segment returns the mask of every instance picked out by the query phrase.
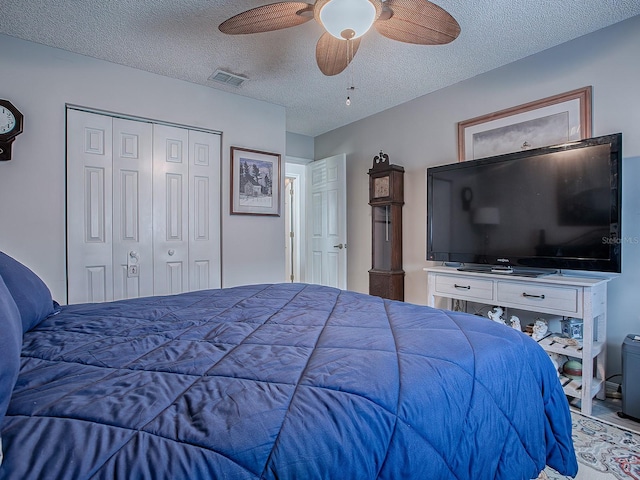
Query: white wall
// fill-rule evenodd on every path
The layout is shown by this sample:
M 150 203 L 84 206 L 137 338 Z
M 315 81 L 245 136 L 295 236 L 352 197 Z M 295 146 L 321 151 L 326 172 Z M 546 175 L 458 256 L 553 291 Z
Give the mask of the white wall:
M 370 210 L 368 203 L 368 170 L 372 165 L 372 159 L 381 149 L 390 156 L 391 163 L 405 166 L 405 203 L 403 214 L 403 262 L 406 273 L 405 286 L 405 301 L 426 304 L 426 277 L 422 269 L 425 265 L 426 219 L 425 169 L 429 166 L 457 161 L 457 123 L 474 117 L 589 85 L 593 86 L 593 136 L 623 132 L 624 175 L 623 196 L 624 236 L 640 239 L 640 206 L 638 188 L 640 153 L 640 20 L 639 16 L 417 99 L 347 126 L 317 137 L 315 141 L 315 158 L 319 159 L 343 152 L 347 153 L 348 209 L 348 236 L 350 245 L 359 245 L 350 249 L 348 269 L 348 289 L 368 292 L 368 271 L 371 267 Z M 631 241 L 623 246 L 623 274 L 609 285 L 608 374 L 620 373 L 620 347 L 626 333 L 640 333 L 640 317 L 637 301 L 640 284 L 640 245 Z
M 238 146 L 282 154 L 283 170 L 286 135 L 285 108 L 181 81 L 175 80 L 6 36 L 0 34 L 0 98 L 9 99 L 24 115 L 24 132 L 14 142 L 12 161 L 0 163 L 0 249 L 31 267 L 49 286 L 55 299 L 62 303 L 66 302 L 65 205 L 65 103 L 223 132 L 222 166 L 223 286 L 283 281 L 284 250 L 283 245 L 284 217 L 229 216 L 230 146 Z

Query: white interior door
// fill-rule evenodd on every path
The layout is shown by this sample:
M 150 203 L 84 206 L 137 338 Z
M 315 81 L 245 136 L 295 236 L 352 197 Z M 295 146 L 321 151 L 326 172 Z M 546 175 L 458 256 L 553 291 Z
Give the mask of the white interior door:
M 112 118 L 68 109 L 67 114 L 67 239 L 68 303 L 91 302 L 101 302 L 113 299 L 112 233 Z
M 154 196 L 153 219 L 154 245 L 154 291 L 156 295 L 176 294 L 188 291 L 189 237 L 189 202 L 188 197 L 189 181 L 188 130 L 164 125 L 154 125 Z
M 113 118 L 113 281 L 114 287 L 113 296 L 114 300 L 153 295 L 153 290 L 152 177 L 153 155 L 152 132 L 152 123 Z
M 308 211 L 307 218 L 308 238 L 310 243 L 307 267 L 309 269 L 308 282 L 347 289 L 347 236 L 346 201 L 346 155 L 342 154 L 307 164 L 308 173 L 307 177 L 309 185 L 308 192 Z

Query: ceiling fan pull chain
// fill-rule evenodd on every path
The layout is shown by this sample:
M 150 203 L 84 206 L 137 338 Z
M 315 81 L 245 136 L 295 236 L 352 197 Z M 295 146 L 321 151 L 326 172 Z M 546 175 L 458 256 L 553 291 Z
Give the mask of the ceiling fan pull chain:
M 350 84 L 347 89 L 348 93 L 346 101 L 346 105 L 348 106 L 351 104 L 350 93 L 355 90 L 353 78 L 353 68 L 352 64 L 353 56 L 353 39 L 346 39 L 347 45 L 347 67 L 349 70 Z

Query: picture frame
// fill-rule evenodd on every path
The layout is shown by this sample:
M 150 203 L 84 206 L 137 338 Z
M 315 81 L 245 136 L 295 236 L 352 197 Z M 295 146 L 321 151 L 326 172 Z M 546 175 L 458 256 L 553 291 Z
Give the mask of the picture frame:
M 587 86 L 581 88 L 467 120 L 458 123 L 458 161 L 463 161 L 503 154 L 521 150 L 548 146 L 590 138 L 592 133 L 591 115 L 592 87 Z
M 231 192 L 230 213 L 236 215 L 251 215 L 280 216 L 281 155 L 273 153 L 231 146 Z

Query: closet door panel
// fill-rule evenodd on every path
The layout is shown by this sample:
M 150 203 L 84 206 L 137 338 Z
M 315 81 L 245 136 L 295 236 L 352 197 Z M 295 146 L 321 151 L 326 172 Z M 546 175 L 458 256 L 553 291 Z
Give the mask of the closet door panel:
M 215 288 L 221 288 L 220 234 L 220 135 L 205 132 L 189 131 L 189 290 L 197 290 Z
M 189 158 L 188 154 L 189 130 L 180 128 L 162 125 L 153 125 L 153 155 L 154 159 L 153 188 L 153 202 L 154 286 L 154 295 L 161 295 L 182 293 L 189 290 L 188 270 L 189 266 L 189 202 L 188 198 L 189 184 Z
M 67 257 L 68 303 L 99 302 L 111 300 L 113 296 L 112 239 L 112 121 L 111 117 L 68 109 L 67 114 Z
M 153 295 L 153 226 L 152 222 L 153 208 L 152 190 L 153 142 L 153 128 L 151 123 L 114 118 L 113 123 L 113 254 L 114 276 L 114 300 Z

